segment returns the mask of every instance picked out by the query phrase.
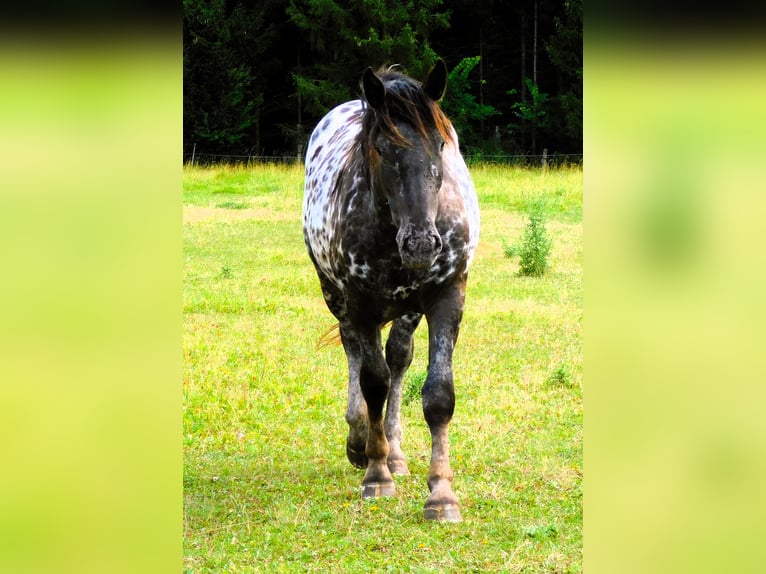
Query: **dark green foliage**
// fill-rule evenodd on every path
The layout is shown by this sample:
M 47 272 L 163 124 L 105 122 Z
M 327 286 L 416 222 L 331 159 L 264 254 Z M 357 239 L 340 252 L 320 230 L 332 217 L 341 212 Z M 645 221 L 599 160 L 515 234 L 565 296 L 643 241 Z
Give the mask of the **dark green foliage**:
M 360 79 L 366 67 L 396 65 L 421 80 L 439 56 L 447 62 L 450 75 L 443 106 L 455 124 L 463 149 L 470 154 L 521 153 L 581 153 L 582 147 L 582 0 L 523 0 L 514 3 L 443 0 L 291 0 L 284 2 L 273 0 L 183 0 L 184 145 L 187 161 L 195 144 L 198 159 L 205 154 L 275 155 L 297 157 L 313 127 L 325 112 L 343 101 L 361 96 Z
M 452 122 L 461 139 L 468 141 L 476 140 L 477 135 L 472 127 L 479 121 L 500 113 L 493 106 L 480 103 L 476 101 L 476 96 L 470 84 L 469 75 L 480 62 L 480 56 L 476 56 L 462 59 L 448 75 L 448 88 L 441 106 Z
M 449 27 L 448 14 L 441 9 L 442 0 L 421 0 L 417 2 L 380 1 L 290 0 L 285 9 L 291 23 L 298 28 L 305 43 L 301 46 L 301 59 L 291 75 L 303 109 L 315 116 L 320 116 L 339 103 L 359 96 L 359 81 L 365 68 L 396 64 L 418 79 L 424 77 L 437 58 L 427 39 L 434 29 Z
M 527 221 L 522 242 L 514 245 L 504 247 L 505 255 L 509 257 L 519 256 L 519 274 L 523 276 L 542 276 L 548 268 L 548 257 L 552 247 L 552 243 L 547 234 L 545 224 L 546 220 L 545 205 L 540 201 L 533 201 L 528 208 Z
M 184 146 L 196 143 L 199 150 L 211 153 L 236 153 L 257 145 L 259 118 L 270 96 L 266 75 L 271 63 L 270 53 L 276 39 L 277 27 L 271 19 L 279 3 L 274 0 L 258 3 L 251 7 L 241 3 L 232 5 L 222 0 L 184 0 L 184 43 L 183 56 L 184 78 Z
M 552 114 L 550 128 L 561 131 L 574 141 L 582 141 L 582 48 L 583 44 L 582 31 L 582 0 L 565 0 L 561 12 L 554 17 L 555 31 L 546 44 L 546 49 L 553 67 L 557 70 L 563 88 L 551 101 L 551 107 L 558 113 Z
M 548 112 L 547 111 L 549 98 L 548 94 L 540 92 L 539 88 L 531 79 L 527 78 L 525 82 L 527 98 L 523 98 L 513 104 L 511 107 L 513 114 L 521 122 L 514 122 L 508 126 L 508 130 L 522 130 L 526 133 L 530 134 L 532 152 L 537 153 L 537 134 L 549 126 Z M 517 90 L 513 89 L 507 93 L 511 96 L 518 96 Z

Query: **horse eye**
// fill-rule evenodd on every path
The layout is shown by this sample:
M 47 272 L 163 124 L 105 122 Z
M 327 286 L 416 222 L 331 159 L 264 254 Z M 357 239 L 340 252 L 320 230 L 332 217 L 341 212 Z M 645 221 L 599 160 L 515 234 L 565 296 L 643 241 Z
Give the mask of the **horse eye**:
M 445 145 L 445 141 L 443 140 L 442 139 L 440 146 L 440 151 L 443 151 Z

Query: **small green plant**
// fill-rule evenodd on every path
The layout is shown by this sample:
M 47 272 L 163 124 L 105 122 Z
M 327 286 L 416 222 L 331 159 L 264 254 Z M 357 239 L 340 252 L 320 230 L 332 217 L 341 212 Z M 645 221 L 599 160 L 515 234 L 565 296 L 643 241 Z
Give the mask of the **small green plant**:
M 548 383 L 552 385 L 565 386 L 571 386 L 571 375 L 566 365 L 562 364 L 556 368 L 549 378 L 547 380 Z
M 558 535 L 558 530 L 555 524 L 549 524 L 547 525 L 536 526 L 530 527 L 524 530 L 524 534 L 528 537 L 537 539 L 554 538 Z
M 231 278 L 232 276 L 232 268 L 227 264 L 226 264 L 221 267 L 221 277 L 227 279 Z
M 542 201 L 531 202 L 528 209 L 528 219 L 522 243 L 513 245 L 504 245 L 504 250 L 506 257 L 514 257 L 518 255 L 520 268 L 519 274 L 525 276 L 542 276 L 548 268 L 548 257 L 552 247 L 552 243 L 547 234 L 545 226 L 545 207 Z

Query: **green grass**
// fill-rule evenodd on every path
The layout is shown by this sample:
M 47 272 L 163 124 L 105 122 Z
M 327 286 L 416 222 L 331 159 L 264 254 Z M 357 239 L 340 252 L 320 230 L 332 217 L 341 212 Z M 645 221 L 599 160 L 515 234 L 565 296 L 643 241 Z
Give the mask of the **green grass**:
M 454 489 L 462 504 L 463 523 L 435 524 L 422 520 L 430 442 L 417 393 L 427 367 L 425 322 L 416 335 L 415 359 L 407 378 L 402 413 L 411 477 L 396 477 L 397 497 L 365 502 L 359 496 L 362 473 L 345 461 L 345 361 L 341 347 L 316 348 L 319 337 L 335 321 L 325 306 L 303 243 L 300 219 L 303 175 L 301 167 L 268 165 L 252 167 L 185 168 L 184 173 L 184 497 L 184 568 L 189 573 L 252 572 L 582 572 L 582 169 L 568 168 L 546 171 L 494 166 L 472 166 L 482 209 L 482 239 L 470 274 L 464 319 L 454 361 L 457 401 L 451 432 Z M 550 206 L 547 227 L 553 245 L 547 273 L 541 278 L 518 277 L 518 266 L 503 255 L 503 244 L 516 242 L 523 233 L 525 207 L 540 197 Z

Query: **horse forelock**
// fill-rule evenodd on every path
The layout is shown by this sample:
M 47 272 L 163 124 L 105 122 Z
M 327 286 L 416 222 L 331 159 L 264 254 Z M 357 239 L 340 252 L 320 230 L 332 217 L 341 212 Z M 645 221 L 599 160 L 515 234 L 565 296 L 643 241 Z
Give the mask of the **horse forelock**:
M 372 142 L 379 132 L 397 146 L 407 147 L 412 144 L 397 127 L 397 123 L 406 122 L 426 141 L 429 137 L 429 132 L 435 129 L 446 143 L 454 143 L 452 124 L 438 104 L 431 99 L 424 91 L 421 83 L 403 74 L 388 68 L 377 73 L 386 90 L 384 104 L 376 109 L 368 105 L 364 113 L 362 135 L 367 140 L 362 143 L 368 161 L 375 164 L 378 154 Z

